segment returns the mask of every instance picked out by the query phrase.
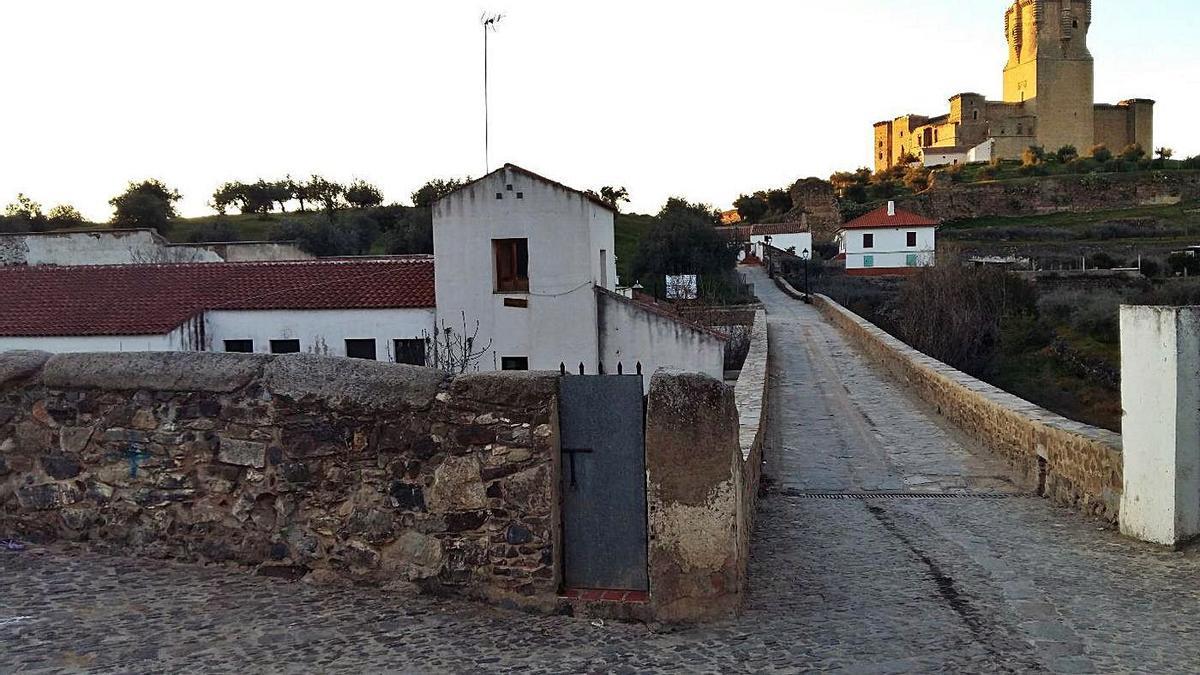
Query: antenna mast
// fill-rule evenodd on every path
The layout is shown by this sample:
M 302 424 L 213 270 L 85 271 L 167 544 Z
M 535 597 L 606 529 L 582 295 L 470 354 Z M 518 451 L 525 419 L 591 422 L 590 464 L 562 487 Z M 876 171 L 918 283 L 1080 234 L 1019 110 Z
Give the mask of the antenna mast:
M 485 13 L 480 17 L 484 35 L 484 92 L 485 114 L 485 175 L 490 172 L 490 119 L 489 96 L 489 46 L 488 41 L 489 33 L 495 31 L 497 26 L 504 18 L 503 14 L 489 15 Z

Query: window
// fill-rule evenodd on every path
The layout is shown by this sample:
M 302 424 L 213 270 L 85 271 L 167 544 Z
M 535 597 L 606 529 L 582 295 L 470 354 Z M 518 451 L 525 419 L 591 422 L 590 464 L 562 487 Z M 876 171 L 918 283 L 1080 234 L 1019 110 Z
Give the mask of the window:
M 607 250 L 600 250 L 600 271 L 601 287 L 608 289 L 608 275 L 607 254 Z
M 874 247 L 874 234 L 863 234 L 863 248 L 869 249 Z
M 505 371 L 528 371 L 529 369 L 528 357 L 502 357 L 501 362 L 501 369 Z
M 496 195 L 496 200 L 500 200 L 504 199 L 504 196 L 502 192 L 497 192 Z
M 917 246 L 917 232 L 908 232 L 906 236 L 906 246 L 911 248 Z
M 254 349 L 253 340 L 246 340 L 225 340 L 224 343 L 225 352 L 234 353 L 253 353 Z
M 979 112 L 978 110 L 974 110 L 972 114 L 973 116 L 973 120 L 978 120 L 979 118 Z
M 874 268 L 874 255 L 865 255 L 863 258 L 863 266 L 866 268 Z
M 298 353 L 301 351 L 299 339 L 279 339 L 277 340 L 270 340 L 270 350 L 272 354 L 283 354 Z
M 346 339 L 345 344 L 346 356 L 352 358 L 368 360 L 376 360 L 376 343 L 375 339 Z
M 906 265 L 909 267 L 914 267 L 918 266 L 918 256 L 915 254 L 908 254 L 906 257 Z
M 883 152 L 879 153 L 879 159 L 882 160 L 883 160 L 884 156 Z
M 394 354 L 396 363 L 420 366 L 426 366 L 426 347 L 424 339 L 394 339 Z
M 496 283 L 495 288 L 497 292 L 527 292 L 529 288 L 528 267 L 528 239 L 498 239 L 493 241 Z

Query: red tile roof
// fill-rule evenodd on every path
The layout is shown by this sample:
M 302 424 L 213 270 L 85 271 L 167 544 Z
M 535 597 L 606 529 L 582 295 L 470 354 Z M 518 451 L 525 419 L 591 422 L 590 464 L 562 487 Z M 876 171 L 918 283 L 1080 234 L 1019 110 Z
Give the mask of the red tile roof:
M 0 267 L 0 336 L 156 335 L 168 333 L 205 309 L 278 310 L 431 308 L 435 306 L 434 263 L 430 256 L 387 258 L 339 259 L 287 262 L 220 263 L 61 267 Z
M 894 216 L 888 216 L 888 208 L 886 205 L 842 225 L 840 229 L 855 229 L 901 227 L 937 227 L 939 223 L 911 212 L 896 208 Z
M 739 241 L 749 241 L 751 236 L 760 236 L 807 233 L 811 230 L 800 222 L 783 223 L 728 226 L 716 227 L 717 232 L 732 240 Z

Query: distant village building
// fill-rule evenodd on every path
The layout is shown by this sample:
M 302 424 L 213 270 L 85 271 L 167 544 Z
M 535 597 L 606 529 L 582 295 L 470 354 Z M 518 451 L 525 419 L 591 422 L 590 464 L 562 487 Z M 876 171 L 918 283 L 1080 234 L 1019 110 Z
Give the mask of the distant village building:
M 987 148 L 966 161 L 988 161 L 991 157 L 1019 159 L 1028 146 L 1041 146 L 1052 152 L 1069 144 L 1085 157 L 1095 145 L 1102 144 L 1117 153 L 1130 144 L 1138 144 L 1148 152 L 1153 150 L 1154 100 L 1130 99 L 1114 105 L 1094 103 L 1094 61 L 1086 42 L 1092 21 L 1092 0 L 1015 0 L 1006 12 L 1005 27 L 1010 56 L 1004 72 L 1003 101 L 990 101 L 975 92 L 952 96 L 948 114 L 936 117 L 908 115 L 875 124 L 873 150 L 876 171 L 887 170 L 909 155 L 929 166 L 949 164 L 985 144 Z
M 151 229 L 97 229 L 13 234 L 0 234 L 0 266 L 29 266 L 122 265 L 148 263 L 172 263 L 195 262 L 202 263 L 301 260 L 315 257 L 300 249 L 295 242 L 224 242 L 176 244 L 168 241 Z
M 768 245 L 777 249 L 800 256 L 805 251 L 813 252 L 813 236 L 805 222 L 789 222 L 784 223 L 749 225 L 716 228 L 722 235 L 743 245 L 742 249 L 739 253 L 739 263 L 750 256 L 762 259 L 764 255 L 763 247 Z
M 935 266 L 936 258 L 936 222 L 905 210 L 897 209 L 894 201 L 843 225 L 838 234 L 840 257 L 844 256 L 847 274 L 862 276 L 894 276 L 914 273 L 922 268 Z
M 435 255 L 240 263 L 183 263 L 70 266 L 20 264 L 0 267 L 0 350 L 30 349 L 54 352 L 115 351 L 213 351 L 270 353 L 302 352 L 422 365 L 446 365 L 435 357 L 448 328 L 459 337 L 472 338 L 470 370 L 569 370 L 644 372 L 667 366 L 723 377 L 726 337 L 660 306 L 617 293 L 613 209 L 596 198 L 509 164 L 443 198 L 433 208 Z M 102 256 L 84 242 L 68 238 L 93 260 Z M 57 254 L 61 260 L 85 254 L 67 248 Z

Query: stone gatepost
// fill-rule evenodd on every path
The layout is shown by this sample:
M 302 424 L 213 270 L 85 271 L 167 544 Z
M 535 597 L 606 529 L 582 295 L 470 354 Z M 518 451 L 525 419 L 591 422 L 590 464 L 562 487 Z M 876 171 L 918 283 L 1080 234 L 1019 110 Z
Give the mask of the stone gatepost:
M 1163 307 L 1127 306 L 1121 307 L 1121 331 L 1124 488 L 1119 521 L 1122 533 L 1149 542 L 1170 546 L 1177 546 L 1200 534 L 1200 307 Z

